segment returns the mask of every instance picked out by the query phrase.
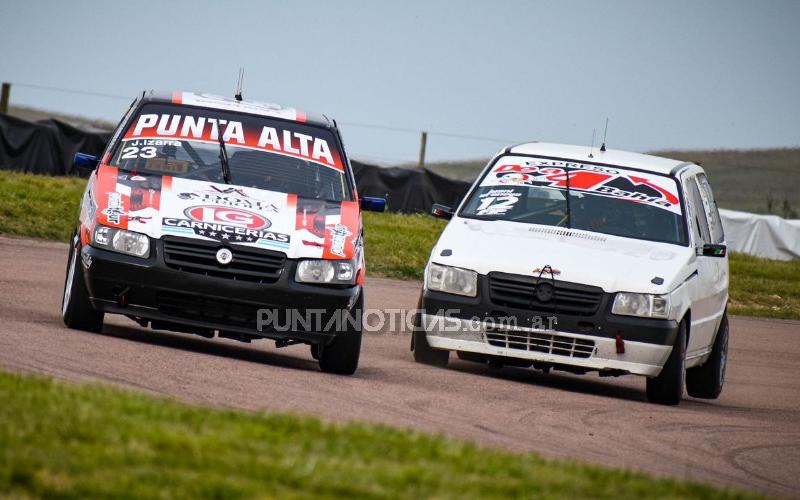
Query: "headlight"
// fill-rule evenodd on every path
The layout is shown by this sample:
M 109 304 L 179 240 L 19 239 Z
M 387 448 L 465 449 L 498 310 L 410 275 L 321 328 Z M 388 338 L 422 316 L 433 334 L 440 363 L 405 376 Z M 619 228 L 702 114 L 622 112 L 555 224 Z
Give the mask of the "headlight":
M 98 225 L 95 229 L 92 244 L 97 247 L 139 257 L 147 257 L 149 254 L 149 237 L 144 234 L 111 227 Z
M 295 280 L 299 282 L 325 284 L 342 284 L 351 285 L 355 283 L 355 266 L 353 261 L 311 260 L 302 260 L 298 265 L 296 273 Z
M 612 309 L 612 314 L 657 318 L 668 318 L 670 311 L 670 300 L 669 295 L 658 295 L 622 292 L 616 294 Z
M 463 269 L 432 263 L 428 265 L 426 280 L 428 289 L 438 291 L 460 295 L 475 297 L 477 294 L 477 274 L 475 271 Z

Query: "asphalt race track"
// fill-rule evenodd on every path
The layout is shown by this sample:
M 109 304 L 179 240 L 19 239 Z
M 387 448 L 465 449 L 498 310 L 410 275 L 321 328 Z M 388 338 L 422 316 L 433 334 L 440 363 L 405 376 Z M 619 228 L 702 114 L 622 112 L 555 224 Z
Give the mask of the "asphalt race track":
M 268 340 L 246 345 L 232 340 L 208 340 L 197 336 L 147 330 L 122 317 L 109 317 L 102 335 L 67 330 L 61 322 L 60 306 L 67 249 L 66 244 L 0 237 L 0 367 L 7 370 L 40 373 L 63 379 L 104 382 L 205 405 L 306 413 L 337 421 L 357 419 L 419 429 L 517 451 L 535 451 L 547 457 L 577 459 L 610 466 L 639 469 L 657 474 L 752 489 L 783 496 L 800 496 L 800 323 L 733 317 L 727 384 L 719 401 L 685 400 L 680 407 L 660 407 L 644 402 L 644 380 L 636 377 L 604 378 L 508 368 L 498 370 L 454 359 L 446 370 L 414 364 L 407 334 L 373 334 L 365 336 L 359 372 L 353 378 L 321 374 L 306 345 L 277 349 Z M 419 283 L 372 278 L 366 282 L 368 308 L 414 308 L 419 291 Z

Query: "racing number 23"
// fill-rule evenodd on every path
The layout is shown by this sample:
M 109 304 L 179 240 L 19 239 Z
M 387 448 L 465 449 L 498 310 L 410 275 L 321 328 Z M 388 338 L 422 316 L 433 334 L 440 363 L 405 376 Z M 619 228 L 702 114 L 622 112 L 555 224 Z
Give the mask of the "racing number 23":
M 141 148 L 134 146 L 130 146 L 123 148 L 122 153 L 119 159 L 134 159 L 138 157 L 147 159 L 156 157 L 156 147 L 150 146 L 141 147 Z

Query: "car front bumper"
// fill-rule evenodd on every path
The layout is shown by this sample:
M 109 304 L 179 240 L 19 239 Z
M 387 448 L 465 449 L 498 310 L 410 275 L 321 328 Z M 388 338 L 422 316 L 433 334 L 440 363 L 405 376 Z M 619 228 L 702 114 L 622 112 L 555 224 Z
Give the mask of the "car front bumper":
M 510 327 L 498 328 L 497 324 L 442 316 L 423 314 L 422 318 L 428 343 L 433 348 L 528 360 L 553 366 L 565 365 L 601 372 L 617 371 L 646 376 L 658 376 L 671 350 L 671 346 L 632 341 L 624 341 L 625 353 L 617 353 L 615 338 L 611 338 L 524 327 Z
M 81 254 L 85 280 L 93 307 L 104 312 L 122 314 L 150 324 L 153 328 L 198 330 L 204 332 L 225 331 L 276 339 L 288 339 L 317 343 L 330 341 L 338 331 L 316 327 L 327 325 L 331 316 L 351 310 L 361 292 L 361 286 L 343 287 L 328 287 L 294 282 L 294 276 L 298 260 L 286 259 L 279 276 L 274 282 L 261 283 L 195 273 L 171 268 L 165 263 L 163 246 L 160 240 L 151 240 L 151 255 L 144 259 L 88 246 L 82 247 Z M 292 321 L 291 311 L 296 318 L 313 318 L 312 322 L 307 325 L 300 321 Z M 276 322 L 264 322 L 268 317 L 259 310 L 266 310 Z
M 595 304 L 579 313 L 569 311 L 563 306 L 559 309 L 558 304 L 533 304 L 527 307 L 500 301 L 491 286 L 492 276 L 478 275 L 478 296 L 468 297 L 427 290 L 423 291 L 420 307 L 429 344 L 434 348 L 477 353 L 485 355 L 517 358 L 554 366 L 579 367 L 579 371 L 622 372 L 648 376 L 657 376 L 668 358 L 677 335 L 679 325 L 677 321 L 616 315 L 611 313 L 614 294 L 604 292 L 598 288 L 593 289 Z M 547 280 L 568 293 L 587 288 L 587 286 Z M 618 342 L 624 344 L 624 352 L 618 352 Z M 533 278 L 525 278 L 528 285 Z

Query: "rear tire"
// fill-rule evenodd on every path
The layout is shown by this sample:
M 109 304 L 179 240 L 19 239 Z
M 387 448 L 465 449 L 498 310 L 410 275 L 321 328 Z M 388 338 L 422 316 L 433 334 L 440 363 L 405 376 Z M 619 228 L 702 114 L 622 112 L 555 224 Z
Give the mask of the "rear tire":
M 76 230 L 73 234 L 67 264 L 64 289 L 62 300 L 62 317 L 65 325 L 69 328 L 93 332 L 100 332 L 103 326 L 104 312 L 96 311 L 91 304 L 85 283 L 82 264 L 80 262 L 80 241 Z
M 331 342 L 324 345 L 320 343 L 316 349 L 320 368 L 322 372 L 343 375 L 353 375 L 358 367 L 362 337 L 363 299 L 363 290 L 350 312 L 355 321 L 355 325 L 348 322 L 348 329 L 344 332 L 337 333 Z M 315 349 L 312 345 L 312 357 Z
M 721 320 L 713 347 L 709 359 L 701 366 L 695 367 L 687 370 L 686 379 L 687 392 L 691 397 L 706 399 L 715 399 L 719 397 L 723 387 L 727 361 L 727 355 L 729 336 L 729 325 L 726 312 L 724 313 Z
M 686 370 L 685 371 L 686 335 L 686 324 L 683 320 L 679 326 L 679 330 L 671 352 L 661 372 L 658 376 L 647 379 L 646 386 L 647 399 L 652 403 L 667 405 L 678 405 L 682 399 Z

